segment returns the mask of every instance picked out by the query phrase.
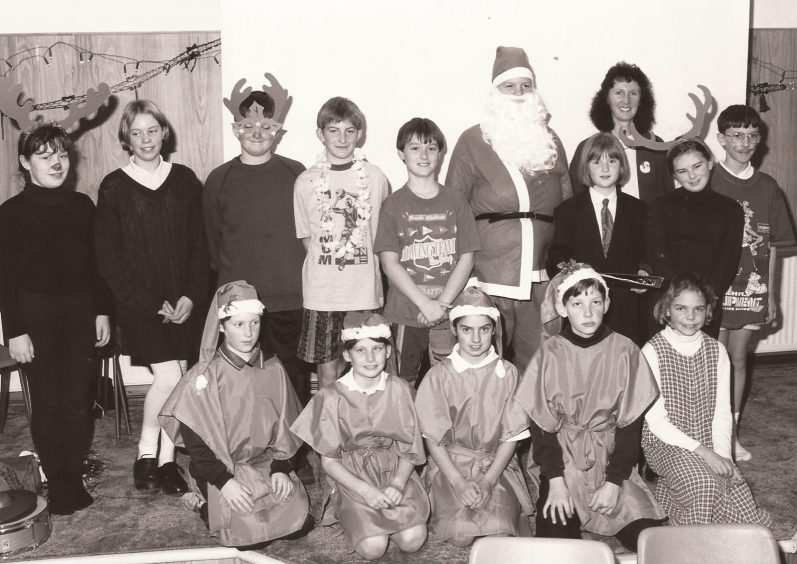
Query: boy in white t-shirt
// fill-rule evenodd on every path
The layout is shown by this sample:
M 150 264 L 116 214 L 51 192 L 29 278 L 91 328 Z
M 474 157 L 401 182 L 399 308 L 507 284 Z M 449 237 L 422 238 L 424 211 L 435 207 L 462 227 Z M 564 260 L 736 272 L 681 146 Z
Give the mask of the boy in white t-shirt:
M 389 183 L 379 168 L 367 161 L 358 146 L 365 128 L 365 117 L 355 103 L 345 98 L 333 97 L 322 106 L 317 117 L 317 135 L 324 148 L 316 163 L 296 179 L 294 194 L 294 207 L 297 238 L 301 239 L 307 250 L 302 275 L 304 315 L 298 357 L 316 365 L 320 387 L 334 383 L 340 375 L 342 364 L 340 357 L 340 333 L 346 312 L 376 310 L 384 304 L 378 259 L 373 254 L 373 240 L 376 234 L 380 205 L 389 193 Z

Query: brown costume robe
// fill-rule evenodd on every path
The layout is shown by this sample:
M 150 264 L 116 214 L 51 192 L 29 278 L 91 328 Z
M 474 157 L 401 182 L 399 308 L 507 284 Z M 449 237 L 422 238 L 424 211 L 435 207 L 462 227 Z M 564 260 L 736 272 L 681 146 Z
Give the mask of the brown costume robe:
M 419 466 L 426 461 L 410 385 L 398 377 L 383 372 L 384 389 L 368 394 L 351 390 L 340 380 L 318 392 L 292 425 L 291 431 L 306 442 L 322 456 L 338 459 L 344 467 L 358 478 L 382 490 L 389 486 L 400 458 Z M 330 496 L 331 504 L 347 538 L 353 547 L 369 537 L 393 534 L 427 522 L 429 511 L 429 501 L 417 474 L 413 471 L 404 489 L 404 499 L 399 506 L 380 510 L 369 507 L 359 494 L 335 483 Z
M 437 445 L 446 446 L 452 461 L 465 478 L 479 480 L 488 469 L 501 442 L 527 428 L 527 420 L 521 415 L 509 418 L 508 408 L 518 383 L 518 373 L 513 365 L 491 353 L 492 360 L 483 366 L 471 367 L 458 371 L 451 357 L 431 368 L 424 378 L 417 393 L 416 406 L 424 437 Z M 423 476 L 433 506 L 431 524 L 433 532 L 444 540 L 502 534 L 517 535 L 517 522 L 520 515 L 529 515 L 532 511 L 531 500 L 517 460 L 513 456 L 493 490 L 489 503 L 478 511 L 462 505 L 457 498 L 451 485 L 431 456 Z
M 251 362 L 254 366 L 228 360 L 221 348 L 216 350 L 219 332 L 217 308 L 211 307 L 206 322 L 199 362 L 184 375 L 162 409 L 159 417 L 161 425 L 178 446 L 182 446 L 179 424 L 184 424 L 196 433 L 235 478 L 251 491 L 256 503 L 251 513 L 240 513 L 232 509 L 218 489 L 208 483 L 208 500 L 209 528 L 226 546 L 245 546 L 281 537 L 301 529 L 308 514 L 309 502 L 304 487 L 292 471 L 289 476 L 295 487 L 288 500 L 277 499 L 271 492 L 271 463 L 273 459 L 285 460 L 291 458 L 302 444 L 289 430 L 301 407 L 283 366 L 275 356 L 265 360 L 260 351 Z
M 555 336 L 544 342 L 532 360 L 519 384 L 516 397 L 519 407 L 545 431 L 558 434 L 565 466 L 564 478 L 583 528 L 590 532 L 610 536 L 639 518 L 663 519 L 666 515 L 636 471 L 622 485 L 618 501 L 613 513 L 606 515 L 593 511 L 588 506 L 590 496 L 604 483 L 608 458 L 614 447 L 615 429 L 634 423 L 659 394 L 649 367 L 639 349 L 631 340 L 616 333 L 611 333 L 600 341 L 586 348 L 580 347 L 561 336 Z

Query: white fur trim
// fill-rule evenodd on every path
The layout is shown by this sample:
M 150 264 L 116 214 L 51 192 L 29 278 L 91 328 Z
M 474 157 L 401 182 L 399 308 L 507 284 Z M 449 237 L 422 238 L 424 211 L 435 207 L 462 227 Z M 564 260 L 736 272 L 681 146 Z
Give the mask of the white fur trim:
M 562 297 L 567 290 L 582 280 L 591 279 L 597 279 L 602 285 L 606 293 L 606 298 L 609 299 L 609 291 L 608 286 L 603 278 L 598 272 L 591 268 L 581 268 L 565 278 L 559 285 L 557 288 L 557 295 L 556 299 L 558 304 L 563 305 Z
M 529 68 L 523 67 L 514 67 L 505 71 L 498 75 L 493 79 L 492 84 L 494 87 L 498 87 L 503 82 L 510 79 L 522 77 L 523 78 L 527 78 L 534 81 L 534 77 L 532 72 Z
M 353 327 L 341 330 L 341 339 L 344 341 L 357 340 L 367 338 L 373 339 L 378 338 L 391 338 L 391 333 L 388 325 L 380 324 L 381 325 Z
M 449 313 L 449 319 L 452 321 L 468 315 L 485 315 L 497 322 L 499 321 L 500 313 L 498 309 L 494 307 L 476 306 L 469 304 L 464 305 L 459 305 L 452 308 Z
M 262 316 L 265 306 L 257 299 L 247 299 L 234 301 L 218 309 L 218 315 L 219 319 L 227 318 L 240 313 L 254 313 Z

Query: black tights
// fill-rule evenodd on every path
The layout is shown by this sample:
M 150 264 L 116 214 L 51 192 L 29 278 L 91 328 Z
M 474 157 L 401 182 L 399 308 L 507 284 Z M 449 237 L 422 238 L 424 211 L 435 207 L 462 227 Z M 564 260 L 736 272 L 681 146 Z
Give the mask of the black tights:
M 44 472 L 47 477 L 51 504 L 57 513 L 85 505 L 87 496 L 82 484 L 82 465 L 91 443 L 91 384 L 96 370 L 95 325 L 91 298 L 87 293 L 62 296 L 19 292 L 20 310 L 24 312 L 25 329 L 33 344 L 35 359 L 25 367 L 29 380 L 32 408 L 31 432 Z
M 581 539 L 581 522 L 575 511 L 571 518 L 567 518 L 567 524 L 562 524 L 558 516 L 555 524 L 550 520 L 551 512 L 549 507 L 547 518 L 543 518 L 542 511 L 547 499 L 550 487 L 548 479 L 543 478 L 540 483 L 539 498 L 537 502 L 536 525 L 535 537 L 548 538 L 558 538 Z M 661 520 L 642 518 L 631 522 L 614 535 L 626 549 L 636 552 L 638 537 L 643 530 L 649 527 L 661 525 Z

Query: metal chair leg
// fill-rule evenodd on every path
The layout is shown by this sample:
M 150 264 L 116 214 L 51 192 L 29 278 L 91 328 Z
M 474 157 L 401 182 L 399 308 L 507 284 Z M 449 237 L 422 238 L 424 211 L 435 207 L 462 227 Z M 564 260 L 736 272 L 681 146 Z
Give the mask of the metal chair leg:
M 25 406 L 27 419 L 30 427 L 32 421 L 32 407 L 29 383 L 27 375 L 22 367 L 18 365 L 17 369 L 19 377 L 21 389 Z
M 4 369 L 0 373 L 0 433 L 4 433 L 4 430 L 7 414 L 10 398 L 10 370 Z
M 120 419 L 122 415 L 124 418 L 128 436 L 132 436 L 132 431 L 129 413 L 128 401 L 121 370 L 119 359 L 119 354 L 113 355 L 114 369 L 114 378 L 115 398 L 117 429 L 117 439 L 119 438 L 120 424 Z M 119 410 L 120 404 L 122 412 L 120 414 Z

